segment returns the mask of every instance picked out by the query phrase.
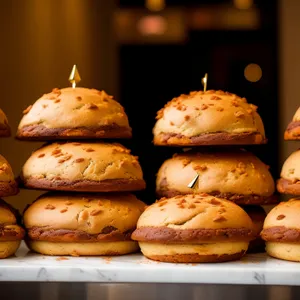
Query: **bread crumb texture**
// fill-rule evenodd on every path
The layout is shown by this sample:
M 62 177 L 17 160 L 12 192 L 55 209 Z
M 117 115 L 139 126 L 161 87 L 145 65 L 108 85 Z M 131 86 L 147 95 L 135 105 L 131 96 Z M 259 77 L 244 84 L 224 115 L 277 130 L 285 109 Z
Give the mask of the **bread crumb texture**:
M 157 121 L 153 131 L 155 136 L 165 133 L 176 134 L 180 134 L 188 137 L 192 137 L 207 133 L 217 133 L 222 132 L 238 134 L 241 133 L 259 133 L 265 138 L 264 126 L 261 119 L 257 111 L 257 106 L 248 103 L 246 98 L 242 98 L 234 94 L 227 92 L 210 90 L 205 92 L 201 91 L 191 93 L 187 95 L 181 95 L 167 103 L 157 114 Z
M 22 176 L 25 181 L 29 178 L 40 179 L 47 179 L 57 181 L 62 180 L 75 181 L 82 180 L 101 181 L 109 179 L 143 179 L 143 173 L 137 157 L 130 154 L 130 150 L 120 144 L 114 143 L 76 143 L 54 143 L 43 147 L 34 152 L 23 166 Z

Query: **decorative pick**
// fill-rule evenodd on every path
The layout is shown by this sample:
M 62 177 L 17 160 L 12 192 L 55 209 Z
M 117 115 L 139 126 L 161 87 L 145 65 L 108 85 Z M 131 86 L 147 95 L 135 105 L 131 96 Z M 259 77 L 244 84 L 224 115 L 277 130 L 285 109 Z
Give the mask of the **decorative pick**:
M 79 74 L 78 69 L 76 65 L 76 63 L 73 67 L 69 77 L 69 80 L 72 85 L 72 88 L 75 88 L 77 83 L 79 83 L 81 80 L 81 78 Z
M 206 72 L 205 75 L 202 79 L 201 82 L 202 82 L 204 93 L 207 89 L 207 83 L 208 75 Z
M 199 176 L 199 174 L 197 174 L 194 178 L 188 185 L 189 188 L 194 188 L 195 185 L 198 180 Z

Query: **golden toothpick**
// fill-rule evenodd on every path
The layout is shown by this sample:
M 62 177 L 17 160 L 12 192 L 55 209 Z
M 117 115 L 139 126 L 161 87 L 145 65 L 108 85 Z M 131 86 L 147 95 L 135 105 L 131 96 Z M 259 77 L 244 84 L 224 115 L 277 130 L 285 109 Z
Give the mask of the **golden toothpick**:
M 188 185 L 189 188 L 194 188 L 194 187 L 198 180 L 199 176 L 199 174 L 197 174 L 194 178 Z
M 81 80 L 81 78 L 78 71 L 76 64 L 73 67 L 69 77 L 69 80 L 72 85 L 72 88 L 75 88 L 77 83 L 79 83 Z
M 207 83 L 208 75 L 206 72 L 205 75 L 202 79 L 201 82 L 202 82 L 204 93 L 207 89 Z

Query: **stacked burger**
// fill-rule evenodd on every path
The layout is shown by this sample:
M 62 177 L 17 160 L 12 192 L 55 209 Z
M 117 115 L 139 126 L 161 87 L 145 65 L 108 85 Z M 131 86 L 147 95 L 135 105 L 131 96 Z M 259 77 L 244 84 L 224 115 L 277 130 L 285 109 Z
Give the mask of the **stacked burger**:
M 45 145 L 35 151 L 23 166 L 21 177 L 22 184 L 25 188 L 50 191 L 37 199 L 25 210 L 23 220 L 27 233 L 26 241 L 29 248 L 33 251 L 47 255 L 119 255 L 138 251 L 138 243 L 131 240 L 131 234 L 135 228 L 138 219 L 146 205 L 129 192 L 145 189 L 142 170 L 137 157 L 130 154 L 130 150 L 117 143 L 102 142 L 98 139 L 131 138 L 131 129 L 126 115 L 122 106 L 110 96 L 103 91 L 92 89 L 74 87 L 74 88 L 55 89 L 50 93 L 44 95 L 24 111 L 24 115 L 18 127 L 17 138 L 22 140 L 35 141 L 49 141 Z
M 20 216 L 17 210 L 14 209 L 11 205 L 7 204 L 4 200 L 0 199 L 0 258 L 4 258 L 8 257 L 12 255 L 17 251 L 24 236 L 24 231 L 20 225 Z M 19 191 L 16 181 L 15 181 L 13 172 L 11 167 L 5 158 L 0 154 L 0 197 L 4 197 L 16 195 Z M 7 118 L 3 111 L 0 108 L 0 138 L 9 137 L 11 133 Z
M 161 146 L 184 147 L 181 152 L 164 162 L 157 174 L 156 189 L 158 197 L 163 197 L 144 212 L 139 220 L 137 229 L 133 234 L 133 239 L 139 241 L 143 254 L 151 259 L 169 262 L 218 262 L 239 259 L 245 254 L 251 241 L 250 250 L 254 252 L 263 251 L 264 245 L 259 236 L 265 216 L 265 211 L 260 205 L 270 204 L 276 202 L 274 194 L 274 181 L 266 165 L 255 156 L 247 151 L 238 147 L 242 145 L 261 144 L 266 143 L 264 127 L 256 106 L 248 103 L 246 99 L 227 92 L 210 90 L 195 92 L 174 98 L 159 111 L 154 129 L 154 145 Z
M 266 250 L 269 255 L 276 258 L 292 261 L 300 261 L 300 221 L 298 213 L 300 213 L 300 198 L 293 198 L 286 202 L 282 202 L 271 210 L 265 220 L 261 236 L 266 242 Z M 280 176 L 280 178 L 277 183 L 277 190 L 283 194 L 295 196 L 300 196 L 300 150 L 297 150 L 290 155 L 283 164 Z M 300 141 L 300 108 L 298 108 L 292 120 L 288 126 L 284 134 L 284 139 L 290 141 Z

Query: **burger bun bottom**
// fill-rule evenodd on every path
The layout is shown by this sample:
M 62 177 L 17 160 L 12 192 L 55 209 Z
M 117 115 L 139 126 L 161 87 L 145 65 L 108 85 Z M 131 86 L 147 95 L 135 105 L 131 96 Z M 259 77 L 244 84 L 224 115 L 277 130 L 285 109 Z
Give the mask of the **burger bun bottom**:
M 139 242 L 140 247 L 142 252 L 146 257 L 150 259 L 164 262 L 179 263 L 188 263 L 211 262 L 222 262 L 236 260 L 240 259 L 244 255 L 248 248 L 250 242 L 222 242 L 216 243 L 194 244 L 163 244 L 143 242 Z
M 68 256 L 103 256 L 107 255 L 111 256 L 116 255 L 122 255 L 139 251 L 138 243 L 131 241 L 109 242 L 85 242 L 80 243 L 76 242 L 72 243 L 57 242 L 39 241 L 34 241 L 30 240 L 26 242 L 29 249 L 35 252 L 46 255 L 61 256 L 59 255 Z
M 15 254 L 15 253 L 18 249 L 20 245 L 21 241 L 22 240 L 19 240 L 15 241 L 6 241 L 0 242 L 0 259 L 5 258 L 6 258 Z
M 266 242 L 266 252 L 272 257 L 284 260 L 291 261 L 300 262 L 300 244 L 290 243 Z

